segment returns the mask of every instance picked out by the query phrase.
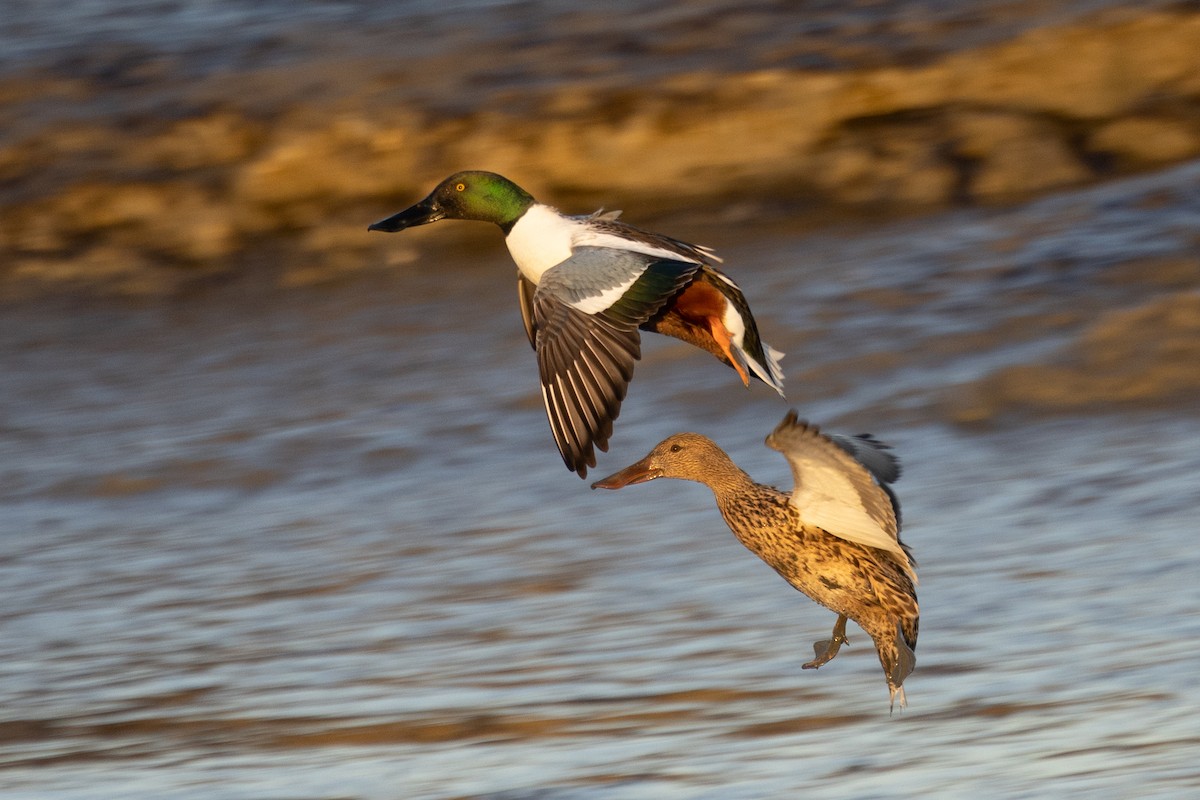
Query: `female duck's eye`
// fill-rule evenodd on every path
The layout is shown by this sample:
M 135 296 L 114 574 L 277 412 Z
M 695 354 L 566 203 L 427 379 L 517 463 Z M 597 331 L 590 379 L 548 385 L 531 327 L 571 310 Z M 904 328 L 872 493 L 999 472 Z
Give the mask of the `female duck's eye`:
M 678 444 L 673 444 L 670 448 L 670 452 L 677 453 L 681 451 L 682 447 Z
M 456 190 L 460 192 L 464 191 L 466 188 L 466 184 L 461 182 L 456 185 Z

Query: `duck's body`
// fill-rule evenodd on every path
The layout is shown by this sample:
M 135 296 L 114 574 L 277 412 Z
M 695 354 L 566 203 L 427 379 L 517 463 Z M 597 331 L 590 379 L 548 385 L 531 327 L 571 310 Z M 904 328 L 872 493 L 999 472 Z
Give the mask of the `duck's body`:
M 639 329 L 671 335 L 705 350 L 736 370 L 747 386 L 751 374 L 782 393 L 781 354 L 762 342 L 745 298 L 735 283 L 716 268 L 719 259 L 707 248 L 642 230 L 617 220 L 614 213 L 571 217 L 537 201 L 510 181 L 490 172 L 463 172 L 446 179 L 425 200 L 369 228 L 392 232 L 446 218 L 491 221 L 500 227 L 518 271 L 519 298 L 527 335 L 537 354 L 545 406 L 557 446 L 567 467 L 583 477 L 595 461 L 594 448 L 605 449 L 640 352 Z
M 710 249 L 643 230 L 618 220 L 616 213 L 569 217 L 548 206 L 534 203 L 506 235 L 506 244 L 523 280 L 537 287 L 546 271 L 568 261 L 581 247 L 640 254 L 649 259 L 700 265 L 690 276 L 690 281 L 655 314 L 639 325 L 641 329 L 670 335 L 708 351 L 739 374 L 744 383 L 750 382 L 747 370 L 782 394 L 782 372 L 777 361 L 782 355 L 760 341 L 749 306 L 737 285 L 715 267 L 721 262 Z M 641 273 L 622 264 L 613 269 L 626 280 L 605 292 L 589 296 L 574 306 L 588 315 L 603 312 L 632 288 Z M 531 344 L 535 344 L 536 333 L 530 332 Z
M 710 440 L 695 433 L 676 434 L 656 446 L 646 458 L 592 486 L 613 489 L 665 476 L 698 481 L 712 489 L 719 511 L 738 540 L 798 590 L 839 615 L 831 640 L 816 644 L 817 657 L 803 666 L 815 669 L 832 659 L 845 639 L 845 619 L 855 620 L 873 639 L 893 702 L 906 703 L 902 682 L 914 668 L 919 622 L 915 567 L 906 547 L 899 541 L 899 506 L 887 485 L 899 476 L 899 464 L 880 443 L 869 437 L 825 436 L 817 428 L 798 421 L 792 412 L 767 439 L 767 444 L 788 457 L 797 485 L 791 494 L 755 482 Z

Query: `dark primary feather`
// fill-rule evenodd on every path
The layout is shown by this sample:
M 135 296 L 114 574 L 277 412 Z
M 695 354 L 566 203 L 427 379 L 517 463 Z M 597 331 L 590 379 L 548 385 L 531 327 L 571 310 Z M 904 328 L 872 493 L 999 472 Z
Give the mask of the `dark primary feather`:
M 518 292 L 519 306 L 523 324 L 530 346 L 536 349 L 534 320 L 533 319 L 533 298 L 537 286 L 518 270 Z
M 538 362 L 545 406 L 553 435 L 566 466 L 584 476 L 588 466 L 595 466 L 594 446 L 605 449 L 635 364 L 640 355 L 639 338 L 635 327 L 615 325 L 602 318 L 582 314 L 566 305 L 539 297 L 535 304 L 535 317 L 538 328 Z
M 605 449 L 640 352 L 639 326 L 681 290 L 700 266 L 694 263 L 658 259 L 641 254 L 581 247 L 572 258 L 547 271 L 529 301 L 526 332 L 532 331 L 547 414 L 557 446 L 566 466 L 584 477 L 588 467 L 596 464 L 594 448 Z M 622 285 L 640 271 L 638 279 L 606 309 L 589 315 L 573 306 Z M 522 301 L 526 300 L 526 285 L 518 282 Z
M 899 479 L 903 471 L 898 458 L 890 452 L 891 447 L 875 438 L 872 434 L 867 433 L 850 436 L 837 434 L 827 434 L 828 438 L 866 467 L 880 483 L 892 483 Z

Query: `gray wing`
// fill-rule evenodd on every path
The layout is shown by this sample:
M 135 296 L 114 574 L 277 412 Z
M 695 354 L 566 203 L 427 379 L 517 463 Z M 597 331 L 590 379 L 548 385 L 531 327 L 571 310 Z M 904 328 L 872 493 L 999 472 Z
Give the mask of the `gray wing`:
M 588 467 L 595 465 L 595 447 L 605 450 L 640 353 L 639 325 L 662 308 L 693 276 L 699 264 L 668 261 L 636 253 L 599 248 L 580 248 L 572 257 L 547 271 L 532 296 L 530 316 L 544 403 L 553 436 L 566 466 L 584 478 Z
M 828 438 L 868 469 L 880 483 L 893 483 L 898 480 L 902 473 L 901 466 L 898 458 L 890 452 L 891 447 L 880 441 L 870 434 L 859 434 L 852 436 L 836 434 L 826 434 Z
M 795 485 L 791 500 L 803 523 L 817 527 L 834 536 L 892 553 L 915 580 L 915 572 L 907 553 L 898 540 L 898 523 L 891 495 L 876 480 L 872 471 L 848 452 L 843 445 L 822 433 L 817 427 L 797 419 L 796 413 L 792 410 L 766 439 L 766 445 L 784 454 L 792 469 Z

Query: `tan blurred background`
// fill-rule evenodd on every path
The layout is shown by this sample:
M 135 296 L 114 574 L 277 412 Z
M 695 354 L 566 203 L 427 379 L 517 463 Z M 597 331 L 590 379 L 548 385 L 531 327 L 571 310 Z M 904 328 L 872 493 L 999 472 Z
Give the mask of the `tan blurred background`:
M 482 167 L 507 174 L 547 201 L 580 211 L 615 202 L 636 207 L 640 217 L 683 209 L 711 225 L 764 216 L 806 226 L 848 214 L 888 215 L 965 204 L 1010 202 L 1182 161 L 1200 154 L 1200 16 L 1190 4 L 986 3 L 738 4 L 711 1 L 685 4 L 642 2 L 613 13 L 579 4 L 470 4 L 436 13 L 418 4 L 348 6 L 325 21 L 318 3 L 304 13 L 215 21 L 186 40 L 187 22 L 144 10 L 122 23 L 120 5 L 93 20 L 44 19 L 36 4 L 17 4 L 27 28 L 44 35 L 0 64 L 0 284 L 6 296 L 84 286 L 135 294 L 167 292 L 198 278 L 271 264 L 297 282 L 386 265 L 412 257 L 400 242 L 362 235 L 366 223 L 411 201 L 452 170 Z M 53 45 L 58 30 L 78 36 Z

